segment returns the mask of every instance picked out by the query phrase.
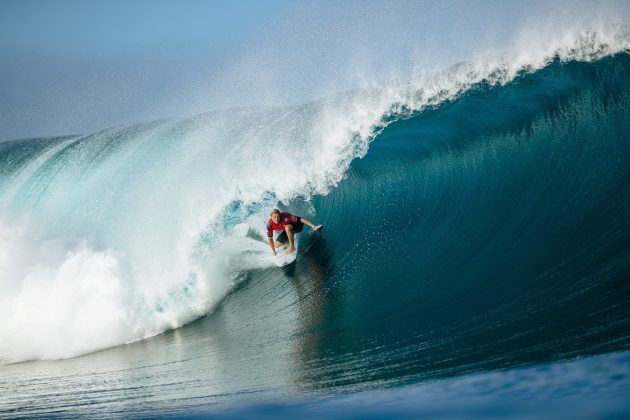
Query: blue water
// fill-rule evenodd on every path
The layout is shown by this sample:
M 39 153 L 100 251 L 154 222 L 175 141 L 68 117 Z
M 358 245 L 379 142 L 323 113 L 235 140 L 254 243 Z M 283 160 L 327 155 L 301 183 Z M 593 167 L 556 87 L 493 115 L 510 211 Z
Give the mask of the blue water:
M 393 103 L 384 107 L 366 135 L 358 129 L 338 138 L 327 124 L 333 112 L 358 102 L 367 109 L 372 93 L 353 92 L 293 108 L 226 110 L 179 121 L 156 121 L 115 128 L 89 135 L 0 143 L 0 244 L 11 252 L 1 268 L 5 326 L 0 331 L 0 416 L 33 415 L 147 416 L 200 414 L 220 411 L 230 416 L 339 414 L 344 415 L 517 416 L 555 417 L 628 415 L 630 309 L 630 54 L 620 53 L 586 61 L 553 59 L 539 69 L 526 69 L 504 84 L 485 79 L 421 107 Z M 299 261 L 288 270 L 274 267 L 263 237 L 266 213 L 275 205 L 326 225 L 321 235 L 302 233 Z M 284 150 L 288 160 L 278 173 L 270 174 L 267 148 Z

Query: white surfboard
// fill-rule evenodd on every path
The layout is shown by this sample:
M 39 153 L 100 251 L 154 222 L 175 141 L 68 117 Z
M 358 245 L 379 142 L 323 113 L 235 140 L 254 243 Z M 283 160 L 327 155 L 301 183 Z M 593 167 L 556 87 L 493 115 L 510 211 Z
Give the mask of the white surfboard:
M 286 254 L 287 246 L 288 245 L 284 245 L 279 248 L 275 248 L 277 252 L 274 258 L 275 263 L 278 267 L 282 267 L 288 265 L 292 263 L 296 260 L 297 254 L 297 243 L 295 251 L 289 254 Z

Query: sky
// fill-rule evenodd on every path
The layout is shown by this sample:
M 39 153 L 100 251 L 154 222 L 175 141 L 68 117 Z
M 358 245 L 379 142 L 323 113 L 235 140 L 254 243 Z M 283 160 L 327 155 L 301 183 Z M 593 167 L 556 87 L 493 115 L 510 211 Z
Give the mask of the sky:
M 117 125 L 150 119 L 190 116 L 211 110 L 237 106 L 261 106 L 295 104 L 357 87 L 366 81 L 405 77 L 414 71 L 440 68 L 487 50 L 504 48 L 528 22 L 544 19 L 571 21 L 589 16 L 604 3 L 617 7 L 625 2 L 593 2 L 576 0 L 571 2 L 446 0 L 441 2 L 400 0 L 378 1 L 373 0 L 336 2 L 325 0 L 314 2 L 277 0 L 254 1 L 146 0 L 123 1 L 65 0 L 1 0 L 0 5 L 0 140 L 72 134 L 86 134 Z
M 188 88 L 189 84 L 216 71 L 229 55 L 244 45 L 278 13 L 281 3 L 275 0 L 260 2 L 252 1 L 230 2 L 190 1 L 61 1 L 5 0 L 0 2 L 0 139 L 87 132 L 126 121 L 166 116 L 168 109 L 158 112 L 170 95 Z

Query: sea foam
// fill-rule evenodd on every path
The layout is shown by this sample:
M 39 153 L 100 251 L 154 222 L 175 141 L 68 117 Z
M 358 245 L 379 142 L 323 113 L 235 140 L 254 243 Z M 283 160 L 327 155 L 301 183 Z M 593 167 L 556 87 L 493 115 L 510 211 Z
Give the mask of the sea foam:
M 269 207 L 297 198 L 327 193 L 342 180 L 352 160 L 366 155 L 370 142 L 388 123 L 453 99 L 482 82 L 493 84 L 506 84 L 522 72 L 539 70 L 552 60 L 592 60 L 630 50 L 630 38 L 626 27 L 604 29 L 569 31 L 551 38 L 525 32 L 512 49 L 479 57 L 432 74 L 414 74 L 405 80 L 369 84 L 362 88 L 298 106 L 268 109 L 235 109 L 213 112 L 182 120 L 159 121 L 116 127 L 95 134 L 56 141 L 35 155 L 30 155 L 25 143 L 6 145 L 0 151 L 13 169 L 0 176 L 0 288 L 0 360 L 4 362 L 65 358 L 145 338 L 183 325 L 206 314 L 231 290 L 243 270 L 272 265 L 266 244 L 246 234 L 250 229 L 261 233 Z

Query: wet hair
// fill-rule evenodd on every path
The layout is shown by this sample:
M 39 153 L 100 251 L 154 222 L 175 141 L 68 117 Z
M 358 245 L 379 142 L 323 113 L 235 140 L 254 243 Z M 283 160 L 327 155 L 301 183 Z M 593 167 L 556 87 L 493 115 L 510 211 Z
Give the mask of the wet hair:
M 281 212 L 277 209 L 273 209 L 273 210 L 270 214 L 271 217 L 274 214 L 278 214 Z

